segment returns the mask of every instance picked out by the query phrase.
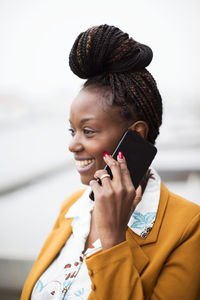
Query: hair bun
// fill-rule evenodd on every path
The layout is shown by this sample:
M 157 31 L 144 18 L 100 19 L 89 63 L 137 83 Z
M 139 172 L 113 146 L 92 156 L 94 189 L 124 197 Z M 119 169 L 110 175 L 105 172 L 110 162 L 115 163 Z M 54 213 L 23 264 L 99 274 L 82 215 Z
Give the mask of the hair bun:
M 128 34 L 123 32 L 117 27 L 106 25 L 102 25 L 90 28 L 86 31 L 80 34 L 75 41 L 69 56 L 69 64 L 71 69 L 78 77 L 86 79 L 100 74 L 106 72 L 134 72 L 143 69 L 149 65 L 153 56 L 152 50 L 147 46 L 137 42 L 131 38 L 130 39 Z

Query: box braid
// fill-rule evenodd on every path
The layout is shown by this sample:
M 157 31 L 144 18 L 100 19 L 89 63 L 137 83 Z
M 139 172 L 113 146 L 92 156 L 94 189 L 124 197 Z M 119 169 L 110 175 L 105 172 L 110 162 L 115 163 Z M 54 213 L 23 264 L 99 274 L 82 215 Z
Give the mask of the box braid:
M 87 80 L 83 87 L 94 86 L 104 89 L 110 89 L 112 92 L 112 104 L 121 106 L 123 109 L 123 116 L 128 119 L 133 118 L 132 110 L 136 112 L 137 120 L 144 120 L 149 125 L 149 131 L 147 139 L 154 144 L 157 136 L 159 133 L 159 128 L 162 122 L 162 100 L 155 81 L 151 74 L 147 71 L 146 67 L 150 64 L 153 56 L 151 49 L 147 46 L 133 40 L 128 34 L 123 32 L 116 27 L 107 25 L 101 25 L 90 28 L 78 36 L 71 50 L 69 57 L 69 64 L 73 72 L 79 77 Z

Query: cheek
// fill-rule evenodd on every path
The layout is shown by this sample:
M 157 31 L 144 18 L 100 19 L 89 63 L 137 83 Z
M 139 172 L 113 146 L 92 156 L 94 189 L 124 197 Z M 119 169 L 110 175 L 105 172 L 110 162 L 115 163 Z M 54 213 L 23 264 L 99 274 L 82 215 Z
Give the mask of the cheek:
M 109 152 L 107 153 L 112 154 L 112 150 L 114 150 L 115 146 L 112 146 L 116 144 L 117 143 L 109 138 L 108 139 L 104 139 L 102 140 L 96 141 L 94 146 L 92 148 L 91 146 L 91 151 L 93 151 L 95 157 L 103 157 L 103 153 L 105 152 Z
M 105 131 L 103 134 L 98 136 L 94 139 L 88 140 L 86 145 L 85 143 L 85 148 L 90 154 L 92 156 L 98 161 L 98 164 L 102 162 L 101 161 L 104 163 L 103 157 L 103 153 L 106 152 L 111 155 L 114 151 L 122 136 L 124 132 L 124 131 L 122 128 L 121 130 L 119 129 L 116 133 L 116 128 L 115 130 L 111 130 L 110 128 L 110 130 L 105 133 Z
M 106 152 L 111 155 L 114 151 L 119 141 L 121 136 L 116 138 L 111 138 L 111 136 L 106 139 L 104 139 L 100 141 L 96 141 L 95 146 L 91 148 L 91 151 L 93 151 L 93 154 L 95 158 L 99 161 L 103 161 L 104 164 L 103 155 L 103 153 Z
M 95 147 L 92 149 L 90 149 L 94 151 L 92 152 L 94 157 L 96 161 L 96 167 L 99 168 L 104 168 L 105 164 L 103 157 L 104 152 L 108 151 L 106 145 L 106 143 L 96 143 Z
M 85 144 L 85 149 L 95 158 L 100 157 L 98 156 L 103 156 L 103 152 L 105 152 L 105 144 L 98 140 L 95 140 L 93 141 L 89 143 L 88 142 L 86 146 Z

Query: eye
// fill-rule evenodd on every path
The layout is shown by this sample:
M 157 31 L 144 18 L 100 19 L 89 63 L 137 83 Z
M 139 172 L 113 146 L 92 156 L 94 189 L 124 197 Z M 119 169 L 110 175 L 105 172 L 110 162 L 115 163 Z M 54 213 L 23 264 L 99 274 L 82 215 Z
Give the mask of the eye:
M 70 128 L 68 129 L 72 136 L 74 136 L 75 132 L 76 131 L 72 128 Z
M 83 131 L 85 135 L 90 136 L 94 134 L 95 132 L 96 131 L 86 128 L 84 128 Z

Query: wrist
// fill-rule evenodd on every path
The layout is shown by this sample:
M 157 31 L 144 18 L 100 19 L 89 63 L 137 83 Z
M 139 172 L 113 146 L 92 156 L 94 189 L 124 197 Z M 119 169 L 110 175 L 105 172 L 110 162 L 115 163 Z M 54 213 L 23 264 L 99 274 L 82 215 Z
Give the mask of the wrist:
M 113 236 L 110 238 L 105 238 L 107 239 L 100 238 L 101 242 L 102 248 L 103 251 L 113 247 L 125 241 L 126 241 L 126 234 L 126 233 L 119 236 L 113 237 Z

